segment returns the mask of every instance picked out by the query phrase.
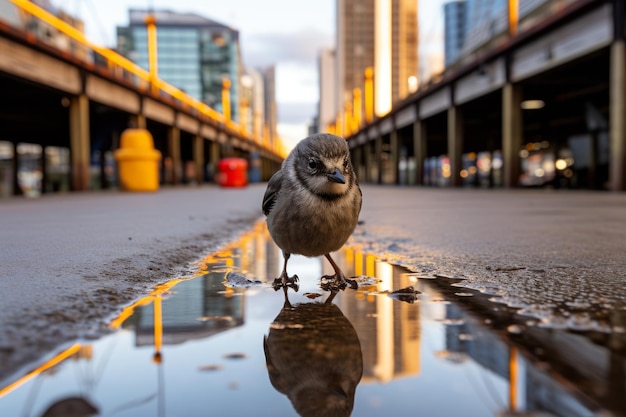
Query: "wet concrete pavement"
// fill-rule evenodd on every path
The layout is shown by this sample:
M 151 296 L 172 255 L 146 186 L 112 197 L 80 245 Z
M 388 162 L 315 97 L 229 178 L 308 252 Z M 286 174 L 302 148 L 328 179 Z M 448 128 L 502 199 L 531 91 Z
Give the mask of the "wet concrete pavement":
M 121 307 L 149 291 L 157 283 L 189 273 L 190 263 L 215 250 L 246 229 L 261 216 L 260 204 L 263 193 L 263 185 L 240 190 L 215 187 L 164 189 L 157 193 L 131 193 L 108 192 L 52 195 L 33 200 L 15 199 L 0 202 L 0 280 L 2 284 L 0 302 L 0 380 L 18 366 L 47 352 L 59 343 L 81 336 L 98 335 L 108 328 L 102 319 L 118 312 Z
M 539 190 L 450 190 L 364 186 L 363 224 L 357 228 L 352 244 L 428 278 L 455 278 L 454 284 L 489 295 L 493 303 L 504 303 L 543 326 L 593 332 L 600 343 L 622 352 L 626 319 L 626 291 L 623 284 L 626 277 L 626 195 L 584 192 L 559 192 Z M 261 216 L 260 205 L 265 185 L 259 184 L 243 189 L 226 190 L 214 187 L 163 190 L 155 194 L 93 193 L 46 197 L 38 200 L 12 200 L 0 203 L 0 227 L 2 231 L 0 313 L 0 380 L 23 364 L 78 336 L 91 338 L 108 329 L 107 318 L 159 282 L 193 273 L 192 263 L 247 229 Z
M 608 194 L 593 192 L 566 192 L 543 190 L 465 190 L 407 189 L 375 187 L 365 189 L 363 219 L 365 226 L 357 231 L 355 240 L 379 255 L 387 253 L 388 258 L 417 272 L 465 279 L 462 285 L 496 296 L 499 301 L 518 308 L 521 312 L 535 316 L 547 325 L 608 332 L 614 327 L 619 331 L 626 326 L 626 194 Z

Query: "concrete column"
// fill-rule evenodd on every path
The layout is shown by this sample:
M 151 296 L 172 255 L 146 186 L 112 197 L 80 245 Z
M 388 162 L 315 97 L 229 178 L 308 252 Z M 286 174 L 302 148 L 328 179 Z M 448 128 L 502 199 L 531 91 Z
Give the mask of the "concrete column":
M 199 135 L 195 135 L 193 139 L 193 157 L 195 169 L 196 182 L 201 185 L 204 181 L 204 138 Z
M 415 183 L 418 185 L 423 185 L 424 181 L 424 163 L 427 153 L 426 145 L 427 141 L 426 128 L 426 124 L 420 120 L 416 120 L 413 125 L 413 145 L 416 168 L 416 172 Z
M 12 168 L 12 180 L 13 194 L 14 196 L 23 195 L 23 192 L 19 184 L 18 176 L 19 170 L 20 157 L 18 151 L 18 143 L 13 141 L 13 156 L 14 160 Z
M 622 38 L 614 41 L 611 46 L 610 81 L 610 158 L 609 165 L 610 169 L 609 176 L 610 189 L 613 191 L 622 191 L 626 190 L 626 75 L 626 43 Z
M 131 125 L 128 127 L 143 129 L 147 129 L 147 123 L 146 118 L 144 115 L 139 114 L 137 115 L 132 115 L 129 123 Z
M 363 178 L 362 168 L 363 158 L 363 148 L 362 146 L 358 146 L 352 150 L 352 159 L 353 167 L 358 178 L 362 180 Z
M 180 139 L 180 128 L 173 126 L 168 129 L 168 143 L 169 155 L 167 155 L 171 158 L 172 166 L 172 184 L 179 184 L 182 179 L 182 164 L 181 160 Z
M 69 119 L 70 127 L 70 143 L 71 165 L 71 183 L 72 189 L 77 191 L 89 189 L 90 177 L 90 140 L 89 101 L 86 94 L 82 94 L 71 98 Z
M 375 177 L 373 181 L 377 184 L 381 184 L 382 182 L 382 137 L 379 133 L 375 140 L 375 162 L 377 169 L 376 179 Z
M 211 142 L 210 143 L 210 161 L 212 172 L 212 177 L 215 178 L 215 174 L 217 173 L 218 164 L 221 158 L 220 151 L 220 147 L 221 149 L 219 142 L 213 141 Z
M 397 132 L 395 129 L 390 132 L 390 155 L 391 177 L 391 184 L 399 184 L 399 177 L 398 173 L 399 169 L 399 141 Z
M 447 120 L 448 128 L 447 144 L 448 146 L 448 155 L 450 159 L 450 182 L 451 186 L 459 186 L 462 184 L 460 174 L 462 167 L 463 132 L 463 120 L 461 111 L 458 107 L 453 105 L 448 110 Z
M 367 183 L 371 182 L 372 178 L 370 177 L 371 173 L 372 166 L 373 160 L 372 162 L 371 143 L 369 138 L 363 146 L 364 155 L 365 171 L 363 177 L 363 181 Z
M 503 181 L 504 187 L 509 188 L 518 186 L 521 169 L 520 165 L 519 152 L 522 146 L 523 135 L 522 122 L 522 111 L 520 106 L 522 93 L 521 88 L 511 83 L 506 83 L 503 88 L 502 95 L 502 113 L 503 117 L 502 124 Z

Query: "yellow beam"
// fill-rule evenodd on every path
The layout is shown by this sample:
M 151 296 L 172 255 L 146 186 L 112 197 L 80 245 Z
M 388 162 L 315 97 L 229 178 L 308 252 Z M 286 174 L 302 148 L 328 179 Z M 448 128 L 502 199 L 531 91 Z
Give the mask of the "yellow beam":
M 226 121 L 229 122 L 231 121 L 230 102 L 230 89 L 231 83 L 229 79 L 224 78 L 222 82 L 222 113 Z
M 145 21 L 147 28 L 148 51 L 149 63 L 149 69 L 151 88 L 153 89 L 153 93 L 158 94 L 158 88 L 155 83 L 158 78 L 158 69 L 157 46 L 157 41 L 156 20 L 153 14 L 149 14 L 146 18 Z
M 519 0 L 508 0 L 508 9 L 509 31 L 509 36 L 513 36 L 517 34 L 518 24 L 518 18 L 519 18 L 518 14 Z
M 370 123 L 373 121 L 374 113 L 374 97 L 373 74 L 373 67 L 369 67 L 365 69 L 364 97 L 365 99 L 365 119 L 366 123 Z

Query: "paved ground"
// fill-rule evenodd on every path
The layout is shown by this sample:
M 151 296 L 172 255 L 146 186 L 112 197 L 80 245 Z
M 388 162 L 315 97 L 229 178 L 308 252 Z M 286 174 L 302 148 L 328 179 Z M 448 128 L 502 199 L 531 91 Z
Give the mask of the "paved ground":
M 154 194 L 86 193 L 48 196 L 35 200 L 15 199 L 0 202 L 0 227 L 1 233 L 0 270 L 0 381 L 21 364 L 47 352 L 61 342 L 102 332 L 106 318 L 157 283 L 188 272 L 190 263 L 247 229 L 261 215 L 260 206 L 265 187 L 262 183 L 242 189 L 221 189 L 217 187 L 166 189 Z M 465 285 L 495 294 L 500 300 L 520 307 L 553 326 L 606 330 L 626 329 L 626 194 L 532 190 L 442 190 L 438 189 L 364 186 L 363 224 L 358 227 L 353 242 L 426 276 L 440 275 L 466 278 Z
M 354 237 L 378 254 L 388 252 L 389 257 L 425 275 L 441 275 L 466 278 L 464 285 L 496 295 L 504 302 L 521 308 L 551 326 L 608 331 L 613 327 L 626 329 L 626 195 L 594 192 L 571 192 L 540 190 L 455 190 L 366 187 L 364 191 L 365 200 L 362 218 L 366 224 Z

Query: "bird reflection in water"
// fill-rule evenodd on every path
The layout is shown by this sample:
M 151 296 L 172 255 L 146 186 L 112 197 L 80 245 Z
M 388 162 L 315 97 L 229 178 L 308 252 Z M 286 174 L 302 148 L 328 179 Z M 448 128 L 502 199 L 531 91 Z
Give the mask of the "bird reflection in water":
M 349 416 L 353 410 L 355 391 L 363 372 L 363 365 L 361 347 L 356 331 L 350 322 L 332 301 L 337 292 L 332 292 L 325 302 L 300 303 L 293 305 L 288 300 L 288 289 L 284 288 L 285 300 L 283 308 L 270 326 L 268 335 L 264 337 L 264 348 L 269 378 L 275 389 L 288 397 L 300 416 Z
M 99 413 L 98 409 L 87 400 L 81 397 L 72 397 L 70 398 L 64 398 L 55 402 L 42 414 L 42 417 L 85 417 L 98 415 Z

